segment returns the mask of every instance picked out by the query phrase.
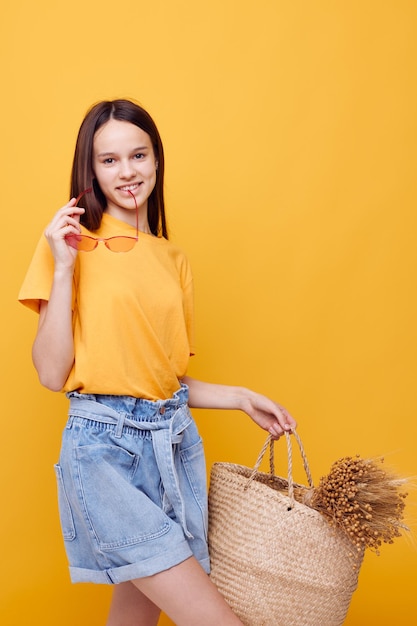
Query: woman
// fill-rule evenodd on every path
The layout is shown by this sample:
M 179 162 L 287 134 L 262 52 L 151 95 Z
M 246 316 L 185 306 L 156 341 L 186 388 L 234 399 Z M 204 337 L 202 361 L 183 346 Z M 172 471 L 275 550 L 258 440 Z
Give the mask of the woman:
M 241 624 L 208 578 L 207 505 L 203 448 L 188 407 L 240 409 L 276 438 L 296 427 L 296 421 L 277 403 L 248 389 L 202 382 L 186 376 L 189 355 L 193 353 L 193 328 L 192 275 L 185 255 L 168 240 L 163 195 L 164 155 L 159 133 L 149 114 L 131 100 L 102 101 L 89 110 L 80 128 L 72 167 L 71 200 L 56 213 L 40 241 L 18 299 L 39 313 L 39 324 L 33 347 L 33 360 L 42 384 L 53 391 L 65 391 L 70 399 L 69 418 L 64 431 L 60 459 L 56 466 L 61 522 L 73 582 L 93 582 L 115 584 L 107 626 L 156 625 L 161 609 L 178 625 Z

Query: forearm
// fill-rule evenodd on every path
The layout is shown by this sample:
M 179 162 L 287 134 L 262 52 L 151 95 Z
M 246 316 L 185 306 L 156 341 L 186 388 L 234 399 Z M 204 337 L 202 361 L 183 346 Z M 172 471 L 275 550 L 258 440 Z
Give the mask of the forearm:
M 208 383 L 186 376 L 181 380 L 189 387 L 189 407 L 194 408 L 225 409 L 236 409 L 244 411 L 251 419 L 275 438 L 279 437 L 284 433 L 292 430 L 297 426 L 296 422 L 284 407 L 263 395 L 243 387 Z
M 187 376 L 181 380 L 189 387 L 189 407 L 194 408 L 221 409 L 243 409 L 244 400 L 250 393 L 250 391 L 242 387 L 216 384 L 204 382 Z
M 72 272 L 67 270 L 55 274 L 49 302 L 43 302 L 41 307 L 38 331 L 33 345 L 32 354 L 33 361 L 41 383 L 48 388 L 56 392 L 62 389 L 74 361 L 74 350 L 72 320 Z

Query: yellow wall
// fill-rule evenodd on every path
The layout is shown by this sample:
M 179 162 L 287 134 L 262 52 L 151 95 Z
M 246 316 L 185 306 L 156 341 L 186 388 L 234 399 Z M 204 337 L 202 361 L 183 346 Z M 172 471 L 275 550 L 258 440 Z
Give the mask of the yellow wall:
M 2 401 L 0 622 L 6 626 L 104 625 L 110 589 L 69 583 L 58 523 L 53 470 L 65 417 L 65 398 L 40 388 L 30 360 L 30 346 L 35 330 L 35 316 L 16 304 L 16 295 L 38 237 L 55 210 L 67 200 L 69 172 L 76 132 L 87 107 L 97 99 L 132 96 L 151 111 L 164 137 L 167 160 L 167 196 L 172 237 L 190 254 L 197 285 L 198 352 L 190 372 L 207 380 L 245 384 L 278 398 L 296 415 L 316 480 L 344 454 L 383 455 L 403 475 L 415 475 L 416 408 L 416 218 L 417 3 L 413 0 L 232 0 L 139 2 L 22 0 L 2 8 L 0 47 L 2 52 L 1 181 L 2 328 Z M 377 556 L 367 555 L 346 624 L 407 626 L 415 623 L 416 549 L 412 539 L 401 539 Z M 251 465 L 265 436 L 239 413 L 195 412 L 206 442 L 208 463 L 225 459 Z M 416 496 L 410 495 L 408 509 L 410 524 L 415 520 Z

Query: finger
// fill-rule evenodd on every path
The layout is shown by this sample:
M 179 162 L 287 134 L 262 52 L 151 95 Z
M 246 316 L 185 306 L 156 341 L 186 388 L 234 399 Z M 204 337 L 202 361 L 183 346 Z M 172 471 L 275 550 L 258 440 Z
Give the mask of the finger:
M 291 430 L 291 426 L 288 415 L 285 410 L 281 407 L 277 407 L 276 417 L 277 421 L 277 422 L 282 429 L 283 431 L 287 431 Z
M 79 219 L 82 214 L 85 213 L 85 209 L 82 207 L 68 205 L 64 207 L 63 207 L 59 213 L 58 211 L 58 215 L 63 216 L 71 216 L 75 218 Z
M 79 207 L 75 207 L 66 205 L 59 210 L 57 212 L 53 218 L 47 228 L 52 228 L 58 225 L 62 225 L 63 221 L 67 221 L 69 217 L 78 221 L 82 213 L 84 213 L 84 209 Z
M 279 435 L 277 435 L 272 432 L 270 432 L 271 437 L 274 441 L 278 441 L 279 440 L 281 436 Z
M 269 427 L 268 431 L 271 435 L 274 440 L 278 440 L 284 433 L 284 432 L 281 427 L 280 428 L 277 424 L 273 424 Z
M 53 220 L 48 226 L 45 231 L 45 236 L 48 238 L 61 238 L 69 232 L 74 232 L 78 233 L 80 230 L 80 226 L 78 221 L 69 215 L 63 215 L 58 219 Z
M 69 226 L 74 229 L 75 228 L 77 232 L 80 232 L 80 227 L 79 216 L 69 215 L 67 215 L 62 217 L 61 227 L 65 228 Z
M 285 430 L 289 431 L 291 430 L 297 426 L 297 422 L 296 421 L 287 410 L 284 406 L 278 405 L 279 410 L 282 417 L 282 422 L 280 419 L 280 424 L 283 426 Z
M 79 222 L 81 214 L 84 212 L 84 209 L 77 207 L 72 207 L 66 206 L 59 210 L 50 223 L 47 228 L 45 232 L 47 236 L 52 234 L 54 232 L 59 231 L 63 228 L 65 228 L 70 225 L 75 228 L 79 231 Z

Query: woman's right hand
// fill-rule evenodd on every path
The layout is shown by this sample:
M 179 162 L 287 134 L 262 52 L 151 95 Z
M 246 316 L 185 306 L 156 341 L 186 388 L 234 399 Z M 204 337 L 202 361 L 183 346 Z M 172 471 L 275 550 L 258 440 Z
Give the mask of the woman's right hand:
M 55 269 L 73 267 L 77 254 L 77 250 L 69 245 L 64 238 L 71 233 L 77 235 L 81 232 L 79 220 L 81 215 L 86 211 L 83 207 L 75 206 L 77 198 L 72 198 L 68 203 L 58 210 L 54 217 L 44 231 L 45 236 L 50 246 L 55 262 Z

